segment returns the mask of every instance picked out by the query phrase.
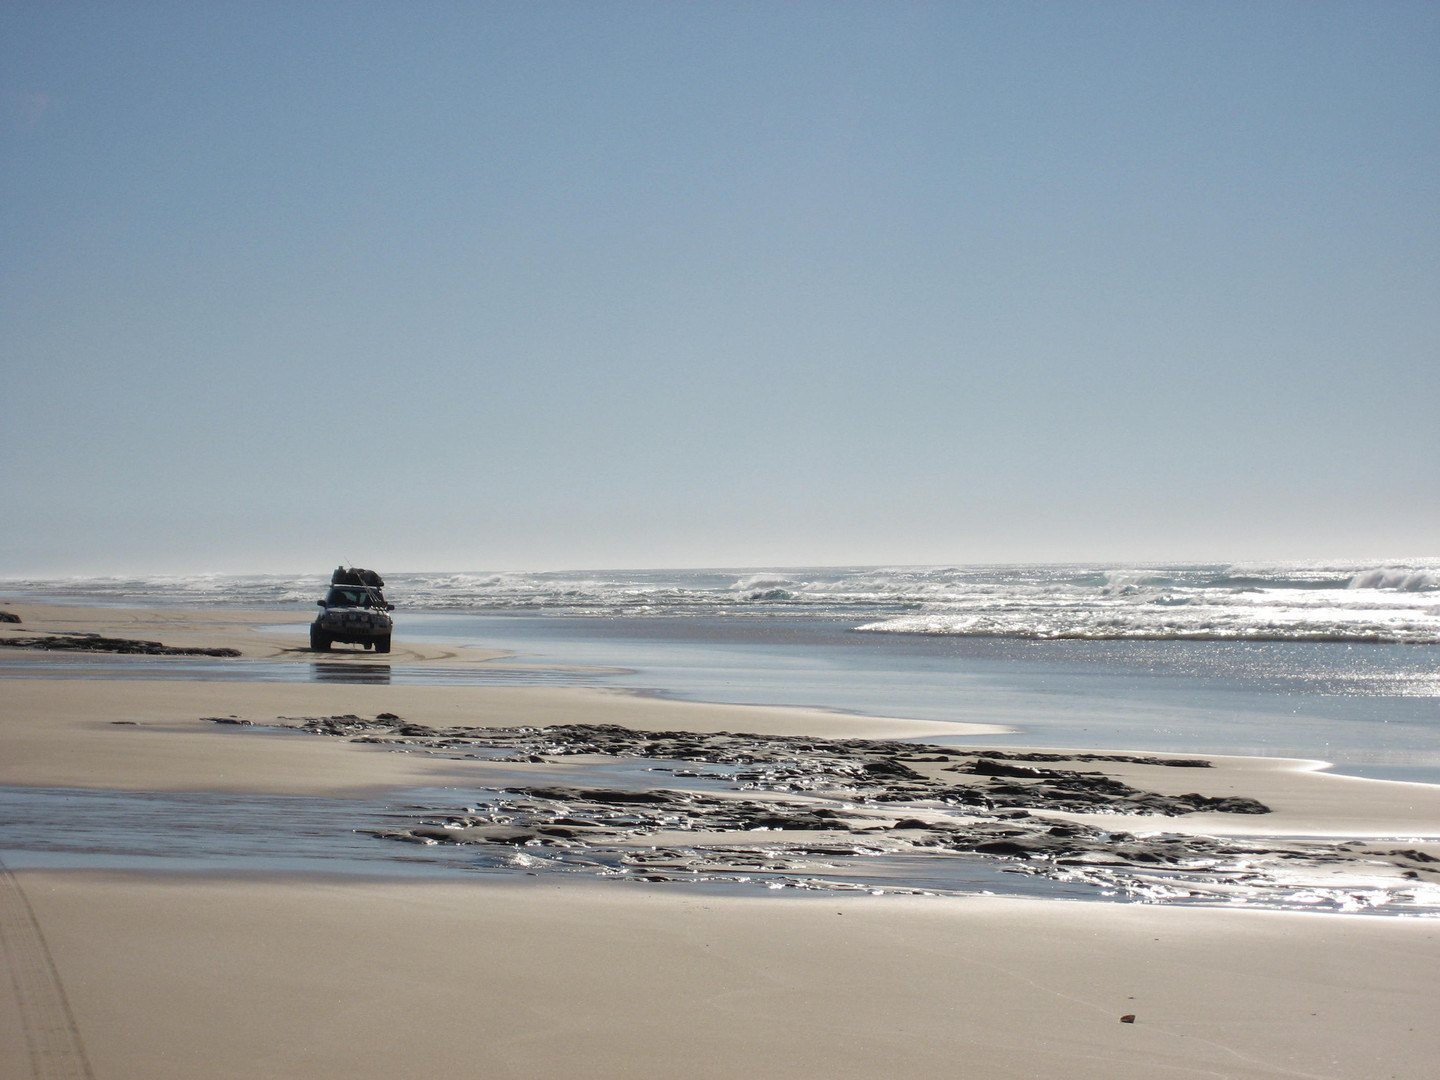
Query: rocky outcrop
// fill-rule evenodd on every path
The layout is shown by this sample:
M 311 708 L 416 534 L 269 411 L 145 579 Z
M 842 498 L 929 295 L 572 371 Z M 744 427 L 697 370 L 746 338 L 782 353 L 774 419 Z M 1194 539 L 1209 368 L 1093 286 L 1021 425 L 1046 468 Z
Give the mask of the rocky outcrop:
M 356 830 L 376 837 L 435 848 L 484 870 L 589 874 L 633 881 L 739 882 L 768 888 L 973 891 L 977 873 L 1046 879 L 1051 887 L 1096 889 L 1100 895 L 1150 900 L 1206 898 L 1287 904 L 1292 895 L 1315 898 L 1315 869 L 1386 868 L 1401 888 L 1440 885 L 1440 852 L 1366 843 L 1167 832 L 1155 827 L 1167 818 L 1196 813 L 1257 815 L 1270 810 L 1252 798 L 1143 790 L 1144 777 L 1173 789 L 1173 769 L 1207 769 L 1204 759 L 1116 754 L 998 751 L 880 740 L 634 730 L 617 725 L 570 724 L 541 727 L 427 726 L 386 712 L 372 720 L 353 714 L 279 718 L 280 726 L 477 765 L 464 806 L 407 804 Z M 1326 893 L 1339 909 L 1388 901 L 1385 889 L 1358 892 L 1341 886 Z M 1101 763 L 1124 765 L 1124 780 L 1092 766 Z
M 64 651 L 146 655 L 236 657 L 241 655 L 239 650 L 231 648 L 206 648 L 169 646 L 153 641 L 108 637 L 93 633 L 67 633 L 26 637 L 0 637 L 0 647 L 46 651 Z

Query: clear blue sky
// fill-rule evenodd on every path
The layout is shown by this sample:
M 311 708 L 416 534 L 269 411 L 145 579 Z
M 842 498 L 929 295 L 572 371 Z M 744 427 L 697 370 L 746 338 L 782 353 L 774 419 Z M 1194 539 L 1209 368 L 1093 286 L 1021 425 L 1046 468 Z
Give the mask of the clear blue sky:
M 0 573 L 297 570 L 348 560 L 392 570 L 1413 556 L 1440 555 L 1440 8 L 1432 3 L 844 3 L 191 3 L 2 3 L 0 14 Z

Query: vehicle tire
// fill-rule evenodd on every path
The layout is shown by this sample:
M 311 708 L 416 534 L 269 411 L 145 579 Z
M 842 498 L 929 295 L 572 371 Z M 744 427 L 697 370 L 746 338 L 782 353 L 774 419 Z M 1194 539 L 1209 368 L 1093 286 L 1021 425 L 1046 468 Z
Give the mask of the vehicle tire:
M 329 651 L 333 640 L 327 635 L 312 626 L 310 630 L 310 646 L 313 651 Z
M 374 649 L 376 653 L 380 653 L 389 654 L 391 647 L 391 637 L 388 635 L 374 639 Z

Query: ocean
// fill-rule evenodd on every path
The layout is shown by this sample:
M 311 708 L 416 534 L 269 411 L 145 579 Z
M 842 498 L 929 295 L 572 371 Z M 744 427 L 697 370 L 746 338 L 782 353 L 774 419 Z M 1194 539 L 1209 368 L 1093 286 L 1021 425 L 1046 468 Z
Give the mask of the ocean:
M 859 632 L 1048 640 L 1310 641 L 1440 645 L 1440 558 L 1382 565 L 1322 563 L 1267 565 L 1094 566 L 1066 565 L 589 571 L 521 573 L 388 573 L 388 592 L 400 607 L 423 611 L 648 617 L 703 616 L 738 618 L 782 615 L 853 620 Z M 188 603 L 311 604 L 329 576 L 307 575 L 200 575 L 43 579 L 0 578 L 0 595 L 117 603 Z

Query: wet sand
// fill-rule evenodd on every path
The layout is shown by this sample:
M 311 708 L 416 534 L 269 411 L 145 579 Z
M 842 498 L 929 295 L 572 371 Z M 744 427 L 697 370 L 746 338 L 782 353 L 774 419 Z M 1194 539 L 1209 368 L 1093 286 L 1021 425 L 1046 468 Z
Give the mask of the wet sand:
M 816 894 L 768 899 L 682 888 L 532 879 L 456 883 L 23 871 L 7 877 L 0 912 L 11 976 L 0 989 L 0 1076 L 136 1077 L 653 1076 L 1429 1077 L 1440 1048 L 1432 1007 L 1440 982 L 1440 920 L 1007 899 Z M 613 724 L 653 731 L 895 739 L 957 733 L 954 726 L 846 716 L 806 710 L 689 705 L 611 692 L 560 688 L 376 686 L 25 679 L 0 682 L 0 783 L 138 790 L 217 790 L 339 795 L 447 782 L 476 763 L 346 738 L 275 736 L 211 720 L 391 713 L 430 727 Z M 1440 789 L 1320 775 L 1306 762 L 1218 758 L 1210 769 L 1184 770 L 1113 761 L 1084 764 L 1137 788 L 1260 800 L 1270 815 L 1194 813 L 1164 819 L 1164 829 L 1193 833 L 1429 839 L 1440 833 Z M 278 657 L 292 656 L 293 641 L 255 631 L 281 618 L 198 609 L 167 613 L 11 605 L 27 630 L 101 632 Z M 439 648 L 415 651 L 414 662 L 491 662 Z M 1004 737 L 975 731 L 987 749 Z

